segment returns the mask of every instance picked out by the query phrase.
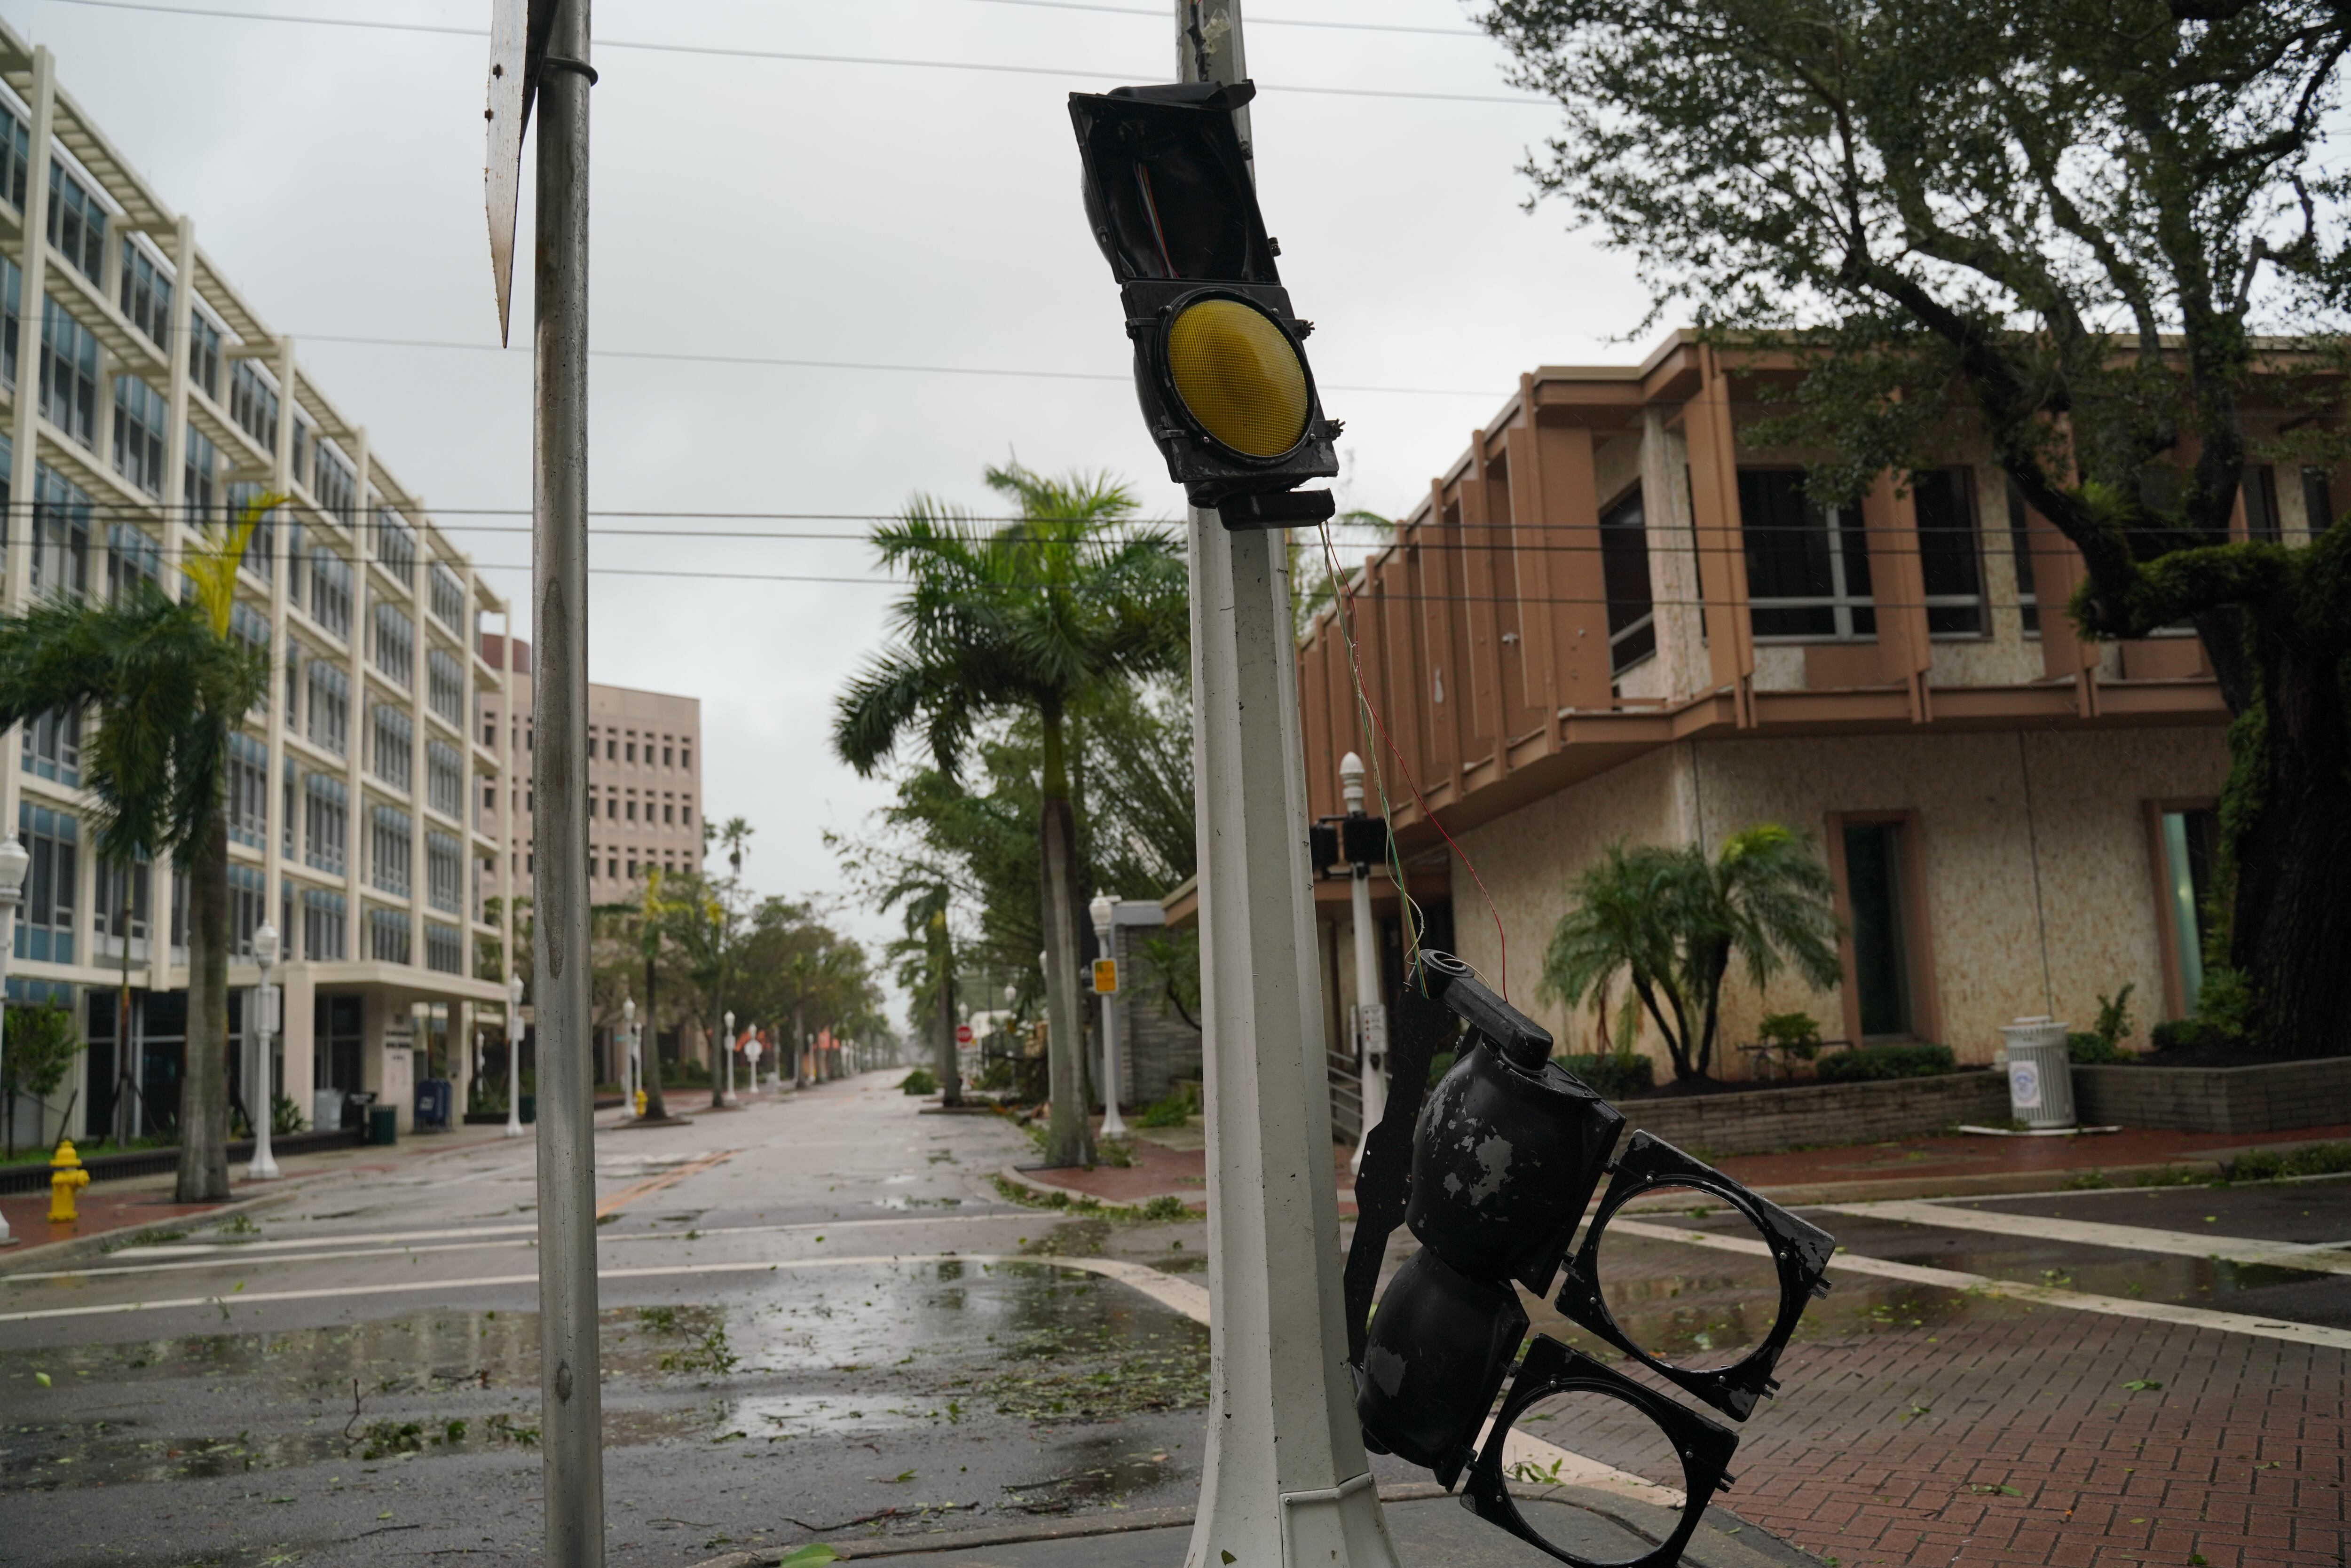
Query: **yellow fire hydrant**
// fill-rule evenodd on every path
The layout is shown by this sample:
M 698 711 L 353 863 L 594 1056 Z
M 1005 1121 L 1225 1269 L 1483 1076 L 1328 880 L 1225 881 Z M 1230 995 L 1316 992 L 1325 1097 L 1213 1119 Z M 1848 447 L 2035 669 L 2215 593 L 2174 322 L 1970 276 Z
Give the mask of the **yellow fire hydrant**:
M 647 1095 L 644 1090 L 639 1089 L 634 1092 L 634 1104 L 635 1113 L 640 1119 L 644 1115 L 647 1103 Z
M 52 1158 L 52 1198 L 48 1219 L 51 1224 L 72 1223 L 78 1219 L 75 1199 L 77 1190 L 89 1184 L 90 1178 L 69 1139 L 61 1139 Z

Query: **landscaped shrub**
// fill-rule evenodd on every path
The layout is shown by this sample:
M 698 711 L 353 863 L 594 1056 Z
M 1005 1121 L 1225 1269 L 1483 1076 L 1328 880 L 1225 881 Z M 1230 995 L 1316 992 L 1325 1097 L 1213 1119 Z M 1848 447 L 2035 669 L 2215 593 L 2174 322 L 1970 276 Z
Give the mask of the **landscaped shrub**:
M 1136 1125 L 1148 1128 L 1168 1128 L 1186 1125 L 1191 1112 L 1188 1101 L 1180 1095 L 1172 1095 L 1142 1109 L 1134 1118 Z
M 2126 983 L 2112 998 L 2101 993 L 2099 1011 L 2091 1030 L 2069 1032 L 2067 1039 L 2069 1061 L 2078 1064 L 2107 1064 L 2132 1061 L 2132 1054 L 2122 1050 L 2119 1042 L 2133 1029 L 2128 1002 L 2136 983 Z
M 2351 1143 L 2335 1142 L 2312 1145 L 2283 1153 L 2262 1150 L 2250 1151 L 2226 1165 L 2226 1173 L 2232 1181 L 2273 1180 L 2291 1176 L 2335 1175 L 2351 1170 Z
M 1620 1099 L 1645 1092 L 1654 1088 L 1654 1062 L 1646 1055 L 1625 1053 L 1562 1055 L 1554 1059 L 1563 1069 L 1583 1082 L 1604 1099 Z
M 1809 1013 L 1796 1011 L 1766 1015 L 1758 1025 L 1758 1040 L 1794 1059 L 1809 1061 L 1816 1058 L 1823 1041 L 1819 1021 Z
M 1817 1077 L 1823 1082 L 1854 1082 L 1948 1074 L 1957 1071 L 1955 1057 L 1949 1046 L 1928 1043 L 1892 1042 L 1855 1048 L 1823 1057 L 1817 1066 Z
M 903 1092 L 911 1095 L 926 1095 L 939 1092 L 939 1085 L 935 1077 L 928 1068 L 918 1066 L 910 1071 L 900 1086 Z
M 2092 1065 L 2127 1062 L 2134 1059 L 2132 1054 L 2096 1033 L 2083 1031 L 2074 1031 L 2067 1034 L 2068 1060 L 2074 1064 Z
M 2222 1025 L 2200 1017 L 2156 1023 L 2151 1031 L 2152 1043 L 2157 1051 L 2189 1051 L 2226 1048 L 2241 1044 L 2241 1037 Z

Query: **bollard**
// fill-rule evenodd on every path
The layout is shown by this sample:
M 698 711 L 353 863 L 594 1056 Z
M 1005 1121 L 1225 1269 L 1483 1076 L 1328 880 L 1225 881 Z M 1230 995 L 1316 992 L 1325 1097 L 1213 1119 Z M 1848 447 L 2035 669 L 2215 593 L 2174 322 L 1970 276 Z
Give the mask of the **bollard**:
M 48 1218 L 50 1224 L 71 1224 L 78 1220 L 75 1198 L 76 1191 L 89 1184 L 90 1178 L 70 1140 L 61 1138 L 52 1159 L 52 1197 Z

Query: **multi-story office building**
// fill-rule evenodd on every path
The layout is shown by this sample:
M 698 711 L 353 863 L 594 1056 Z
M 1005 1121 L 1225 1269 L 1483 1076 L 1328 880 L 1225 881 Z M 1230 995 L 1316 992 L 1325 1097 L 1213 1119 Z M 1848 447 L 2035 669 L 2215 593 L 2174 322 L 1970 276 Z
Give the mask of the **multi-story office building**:
M 603 904 L 635 897 L 650 867 L 671 873 L 701 869 L 705 849 L 699 766 L 701 748 L 698 699 L 590 683 L 588 722 L 589 874 L 591 897 Z M 506 848 L 506 870 L 520 897 L 532 892 L 533 788 L 527 759 L 503 783 L 484 782 L 481 825 Z M 533 744 L 531 644 L 514 639 L 512 700 L 485 700 L 476 738 L 488 747 L 510 747 L 517 758 L 528 758 Z M 492 634 L 484 639 L 484 654 L 490 666 L 504 671 L 507 639 Z
M 500 676 L 478 653 L 479 618 L 506 610 L 350 420 L 197 245 L 192 219 L 172 211 L 59 85 L 52 56 L 0 27 L 0 291 L 6 315 L 0 364 L 0 497 L 10 503 L 4 591 L 13 613 L 45 595 L 112 596 L 141 577 L 179 592 L 179 564 L 198 537 L 265 489 L 291 497 L 255 533 L 238 580 L 233 631 L 270 654 L 270 696 L 235 738 L 230 779 L 232 1062 L 241 1062 L 254 931 L 267 918 L 281 931 L 285 1005 L 276 1083 L 308 1120 L 318 1091 L 374 1090 L 408 1113 L 411 1082 L 434 1073 L 466 1077 L 476 1011 L 501 1000 L 496 930 L 483 921 L 485 896 L 499 893 L 497 843 L 478 816 L 507 765 L 474 715 Z M 0 768 L 0 809 L 34 858 L 16 930 L 9 998 L 70 1006 L 89 1044 L 78 1069 L 46 1108 L 19 1106 L 19 1139 L 160 1130 L 175 1120 L 186 1026 L 186 877 L 177 866 L 99 862 L 81 772 L 82 716 L 60 714 L 25 727 L 18 766 Z

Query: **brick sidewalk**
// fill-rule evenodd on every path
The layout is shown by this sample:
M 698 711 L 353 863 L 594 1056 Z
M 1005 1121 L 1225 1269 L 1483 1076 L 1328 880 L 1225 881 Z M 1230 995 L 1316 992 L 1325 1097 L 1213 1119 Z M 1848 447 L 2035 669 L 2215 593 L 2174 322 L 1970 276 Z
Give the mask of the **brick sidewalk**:
M 2129 1172 L 2184 1164 L 2204 1171 L 2224 1156 L 2252 1147 L 2351 1139 L 2351 1124 L 2253 1134 L 2211 1134 L 2128 1129 L 2115 1134 L 2059 1137 L 1934 1136 L 1725 1158 L 1716 1163 L 1728 1174 L 1783 1202 L 1802 1203 L 2054 1188 L 2086 1172 Z M 1017 1174 L 1031 1189 L 1128 1207 L 1172 1193 L 1195 1205 L 1206 1204 L 1205 1150 L 1167 1147 L 1137 1132 L 1129 1166 L 1024 1168 Z M 1334 1169 L 1343 1213 L 1352 1211 L 1351 1150 L 1334 1148 Z

